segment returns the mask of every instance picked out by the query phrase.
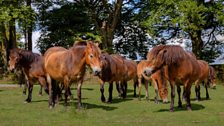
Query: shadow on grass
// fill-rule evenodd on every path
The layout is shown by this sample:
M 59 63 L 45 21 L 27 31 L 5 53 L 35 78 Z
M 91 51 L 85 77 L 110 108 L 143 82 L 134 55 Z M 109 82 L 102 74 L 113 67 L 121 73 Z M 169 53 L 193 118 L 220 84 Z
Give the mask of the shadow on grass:
M 107 111 L 111 111 L 117 109 L 117 107 L 113 107 L 105 105 L 100 105 L 88 103 L 82 103 L 82 108 L 80 109 L 102 109 Z M 67 106 L 72 106 L 70 107 L 75 106 L 76 108 L 77 109 L 78 109 L 77 106 L 78 105 L 77 102 L 71 101 L 73 102 L 69 102 Z M 60 102 L 59 104 L 64 106 L 64 102 Z
M 198 101 L 201 102 L 199 101 L 204 101 L 211 100 L 211 98 L 207 99 L 204 97 L 205 98 L 202 98 Z M 196 98 L 192 98 L 191 101 L 197 101 Z
M 86 90 L 91 91 L 95 89 L 91 88 L 83 88 L 80 90 Z M 72 86 L 71 90 L 77 90 L 77 88 L 73 87 Z
M 30 102 L 37 103 L 44 102 L 48 102 L 48 100 L 33 100 Z
M 193 104 L 195 103 L 191 104 L 192 106 L 192 111 L 194 111 L 201 110 L 205 108 L 203 105 L 199 104 Z M 174 107 L 174 112 L 177 111 L 188 111 L 186 108 L 186 103 L 185 106 L 184 104 L 182 108 L 181 108 L 176 107 L 178 106 Z M 169 109 L 161 109 L 157 111 L 153 111 L 156 112 L 169 112 Z
M 122 102 L 124 102 L 132 100 L 134 99 L 130 98 L 124 98 L 126 99 L 120 98 L 114 98 L 111 103 L 107 103 L 110 104 L 116 104 Z

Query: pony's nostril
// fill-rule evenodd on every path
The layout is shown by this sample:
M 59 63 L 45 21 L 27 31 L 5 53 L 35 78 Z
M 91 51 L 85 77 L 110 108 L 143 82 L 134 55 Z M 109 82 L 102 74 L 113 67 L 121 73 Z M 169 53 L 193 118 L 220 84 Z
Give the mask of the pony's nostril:
M 144 69 L 144 74 L 147 75 L 147 71 L 145 70 Z

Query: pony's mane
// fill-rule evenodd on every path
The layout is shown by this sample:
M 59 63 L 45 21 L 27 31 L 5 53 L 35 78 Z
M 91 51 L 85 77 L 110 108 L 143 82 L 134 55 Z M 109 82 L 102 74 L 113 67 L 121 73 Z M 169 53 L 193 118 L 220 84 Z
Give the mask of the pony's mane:
M 186 52 L 181 46 L 177 45 L 160 45 L 155 47 L 148 53 L 147 57 L 149 61 L 150 60 L 151 61 L 157 58 L 162 58 L 158 60 L 160 60 L 164 61 L 164 63 L 168 65 L 172 64 L 176 64 L 177 63 L 186 57 L 186 55 L 189 55 Z M 162 57 L 160 53 L 162 52 L 163 51 Z
M 23 56 L 21 58 L 21 62 L 31 62 L 29 63 L 34 62 L 38 59 L 39 56 L 40 58 L 40 54 L 34 53 L 31 51 L 21 49 L 17 48 L 13 49 L 10 51 L 17 53 L 21 56 Z
M 85 41 L 75 41 L 75 42 L 73 46 L 86 46 L 87 44 L 87 42 Z

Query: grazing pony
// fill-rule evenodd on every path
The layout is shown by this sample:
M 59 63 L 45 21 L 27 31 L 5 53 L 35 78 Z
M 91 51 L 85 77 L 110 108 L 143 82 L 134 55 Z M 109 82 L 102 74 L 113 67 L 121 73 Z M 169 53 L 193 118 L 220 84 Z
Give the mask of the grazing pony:
M 195 82 L 195 88 L 196 96 L 196 100 L 200 100 L 201 99 L 200 94 L 200 83 L 203 83 L 204 87 L 205 85 L 206 93 L 206 99 L 209 99 L 208 87 L 209 85 L 209 66 L 207 62 L 202 60 L 197 60 L 198 63 L 200 67 L 200 70 L 197 72 L 199 72 L 199 76 L 197 80 Z
M 211 88 L 215 89 L 216 87 L 216 76 L 215 69 L 211 66 L 209 66 L 209 81 Z
M 10 49 L 9 62 L 9 69 L 12 70 L 16 68 L 16 67 L 20 67 L 25 75 L 26 82 L 28 87 L 28 97 L 26 100 L 26 102 L 31 102 L 32 96 L 32 92 L 33 88 L 34 80 L 38 80 L 41 86 L 45 87 L 45 90 L 48 94 L 48 92 L 45 74 L 43 66 L 43 57 L 40 55 L 36 53 L 34 53 L 30 51 L 20 49 L 16 48 L 11 50 Z
M 64 86 L 65 94 L 65 105 L 67 105 L 67 98 L 69 94 L 69 87 L 71 82 L 76 82 L 78 83 L 77 87 L 78 107 L 79 109 L 81 106 L 81 88 L 83 81 L 85 73 L 86 67 L 86 65 L 89 65 L 93 71 L 93 72 L 96 76 L 101 70 L 99 57 L 101 53 L 100 49 L 91 41 L 87 42 L 81 42 L 76 44 L 72 47 L 68 49 L 65 49 L 61 47 L 54 47 L 50 48 L 45 52 L 44 57 L 44 66 L 47 76 L 47 80 L 49 84 L 49 90 L 50 94 L 49 99 L 49 106 L 50 108 L 54 106 L 55 104 L 55 100 L 54 102 L 55 96 L 54 90 L 55 86 L 56 85 L 51 83 L 51 79 L 53 79 L 62 82 Z M 52 92 L 52 88 L 53 90 L 53 95 Z
M 101 63 L 101 71 L 98 75 L 100 83 L 101 99 L 102 102 L 105 102 L 104 89 L 104 83 L 107 82 L 109 83 L 109 95 L 108 102 L 112 102 L 112 96 L 113 86 L 113 82 L 119 83 L 120 82 L 124 82 L 127 77 L 127 68 L 125 64 L 124 63 L 124 58 L 117 54 L 112 54 L 110 55 L 106 53 L 102 53 L 100 57 Z
M 166 68 L 164 69 L 168 72 L 164 75 L 169 82 L 171 87 L 171 100 L 170 111 L 173 112 L 174 110 L 174 104 L 175 90 L 175 86 L 176 84 L 179 90 L 180 86 L 178 82 L 182 82 L 184 87 L 184 97 L 186 98 L 187 104 L 187 108 L 188 110 L 192 110 L 190 100 L 190 96 L 192 83 L 196 81 L 197 80 L 199 76 L 199 72 L 200 68 L 196 58 L 191 55 L 188 53 L 181 47 L 177 45 L 160 45 L 155 47 L 148 53 L 147 58 L 148 65 L 145 69 L 144 72 L 148 77 L 165 66 Z M 178 107 L 182 107 L 182 103 L 179 99 L 178 106 Z
M 157 102 L 158 104 L 158 92 L 160 96 L 160 97 L 163 101 L 164 103 L 168 102 L 168 97 L 167 99 L 168 94 L 167 85 L 164 75 L 164 71 L 163 69 L 159 70 L 153 74 L 152 73 L 151 77 L 145 76 L 145 74 L 143 72 L 147 65 L 147 61 L 146 60 L 142 60 L 137 66 L 137 71 L 139 87 L 139 99 L 140 101 L 141 91 L 141 87 L 142 83 L 144 84 L 146 91 L 146 97 L 147 101 L 149 101 L 148 86 L 149 81 L 152 80 L 153 82 L 156 95 L 154 99 L 156 104 Z

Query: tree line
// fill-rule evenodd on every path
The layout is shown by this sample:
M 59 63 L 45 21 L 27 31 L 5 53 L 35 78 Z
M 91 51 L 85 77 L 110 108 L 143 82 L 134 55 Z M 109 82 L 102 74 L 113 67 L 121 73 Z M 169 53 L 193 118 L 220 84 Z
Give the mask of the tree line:
M 195 53 L 198 58 L 210 61 L 219 55 L 223 50 L 223 43 L 217 39 L 217 35 L 223 35 L 224 29 L 224 4 L 222 0 L 138 0 L 0 0 L 0 51 L 1 55 L 0 60 L 0 68 L 6 68 L 10 49 L 17 47 L 23 48 L 28 50 L 32 50 L 32 31 L 40 31 L 41 35 L 37 43 L 37 47 L 43 54 L 49 47 L 56 46 L 71 47 L 75 40 L 82 39 L 88 39 L 98 41 L 102 50 L 111 53 L 120 53 L 136 60 L 138 57 L 145 58 L 149 48 L 159 44 L 165 44 L 173 39 L 188 39 L 192 41 L 189 47 Z M 21 43 L 21 38 L 24 38 L 25 43 Z

